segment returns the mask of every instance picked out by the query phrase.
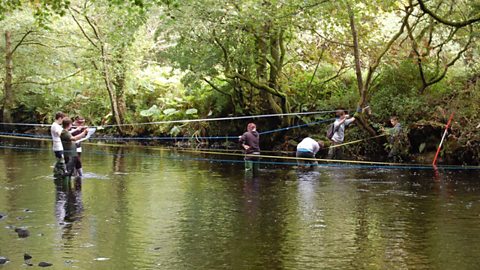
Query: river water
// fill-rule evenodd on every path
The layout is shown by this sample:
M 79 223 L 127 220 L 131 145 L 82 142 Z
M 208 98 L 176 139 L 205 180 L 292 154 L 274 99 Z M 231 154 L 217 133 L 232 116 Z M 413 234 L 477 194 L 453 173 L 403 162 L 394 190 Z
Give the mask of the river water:
M 53 156 L 47 145 L 33 144 L 31 149 L 0 149 L 0 212 L 4 217 L 0 221 L 0 254 L 11 261 L 0 269 L 24 269 L 23 253 L 29 253 L 35 266 L 41 261 L 52 263 L 51 269 L 478 269 L 480 262 L 480 184 L 478 171 L 451 171 L 333 168 L 321 168 L 311 171 L 299 171 L 291 167 L 270 167 L 263 165 L 257 177 L 245 174 L 241 163 L 222 163 L 194 160 L 187 154 L 131 148 L 84 146 L 84 178 L 70 181 L 54 181 L 52 175 Z M 14 227 L 25 227 L 31 232 L 28 238 L 18 238 Z

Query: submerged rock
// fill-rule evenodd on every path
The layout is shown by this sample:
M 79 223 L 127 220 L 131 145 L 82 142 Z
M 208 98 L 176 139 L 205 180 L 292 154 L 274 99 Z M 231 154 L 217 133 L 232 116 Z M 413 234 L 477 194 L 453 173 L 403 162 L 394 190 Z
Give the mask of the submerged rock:
M 32 256 L 26 253 L 24 255 L 24 260 L 28 260 L 32 259 Z
M 51 263 L 45 262 L 41 262 L 37 265 L 40 267 L 48 267 L 54 265 Z
M 0 255 L 0 265 L 7 264 L 5 263 L 9 262 L 9 259 L 5 257 L 1 257 Z
M 17 232 L 19 238 L 25 238 L 29 237 L 30 233 L 27 229 L 17 228 L 15 228 L 15 232 Z

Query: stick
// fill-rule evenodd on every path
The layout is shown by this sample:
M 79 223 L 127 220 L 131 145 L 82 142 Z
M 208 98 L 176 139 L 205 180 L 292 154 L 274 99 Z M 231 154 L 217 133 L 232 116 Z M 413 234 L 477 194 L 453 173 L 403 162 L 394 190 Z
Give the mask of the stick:
M 448 132 L 448 130 L 449 128 L 454 115 L 454 112 L 452 112 L 450 116 L 444 131 L 441 141 L 439 145 L 432 164 L 434 166 L 436 166 L 437 160 L 442 146 Z

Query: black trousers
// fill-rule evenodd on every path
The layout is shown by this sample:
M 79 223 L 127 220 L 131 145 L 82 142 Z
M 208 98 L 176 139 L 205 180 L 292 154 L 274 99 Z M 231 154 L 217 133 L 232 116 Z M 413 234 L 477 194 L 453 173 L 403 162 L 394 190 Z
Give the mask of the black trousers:
M 75 169 L 77 169 L 77 170 L 82 168 L 81 153 L 82 152 L 77 152 L 77 157 L 75 157 Z
M 66 169 L 66 176 L 70 176 L 72 175 L 75 168 L 75 161 L 77 157 L 67 157 L 66 155 L 65 159 Z

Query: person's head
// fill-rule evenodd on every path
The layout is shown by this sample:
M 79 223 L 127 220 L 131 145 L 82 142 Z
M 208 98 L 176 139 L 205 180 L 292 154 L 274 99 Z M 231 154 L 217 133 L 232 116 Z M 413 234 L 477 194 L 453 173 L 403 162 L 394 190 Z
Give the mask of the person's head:
M 256 129 L 256 125 L 253 123 L 249 123 L 247 126 L 247 131 L 252 132 L 250 131 L 255 131 Z
M 55 121 L 59 123 L 62 123 L 62 121 L 65 117 L 65 114 L 62 112 L 57 112 L 55 115 Z
M 390 119 L 390 123 L 393 125 L 391 126 L 395 126 L 399 121 L 397 116 L 391 116 Z
M 317 140 L 318 145 L 319 143 L 320 149 L 323 149 L 325 145 L 324 141 L 322 140 Z
M 76 116 L 74 120 L 75 125 L 78 126 L 83 126 L 85 123 L 85 119 L 81 116 Z
M 339 110 L 336 110 L 336 118 L 340 118 L 340 119 L 344 118 L 346 114 L 345 110 L 341 109 L 337 109 Z
M 72 124 L 72 120 L 69 118 L 67 117 L 63 119 L 62 122 L 62 126 L 64 129 L 68 129 L 71 128 Z

